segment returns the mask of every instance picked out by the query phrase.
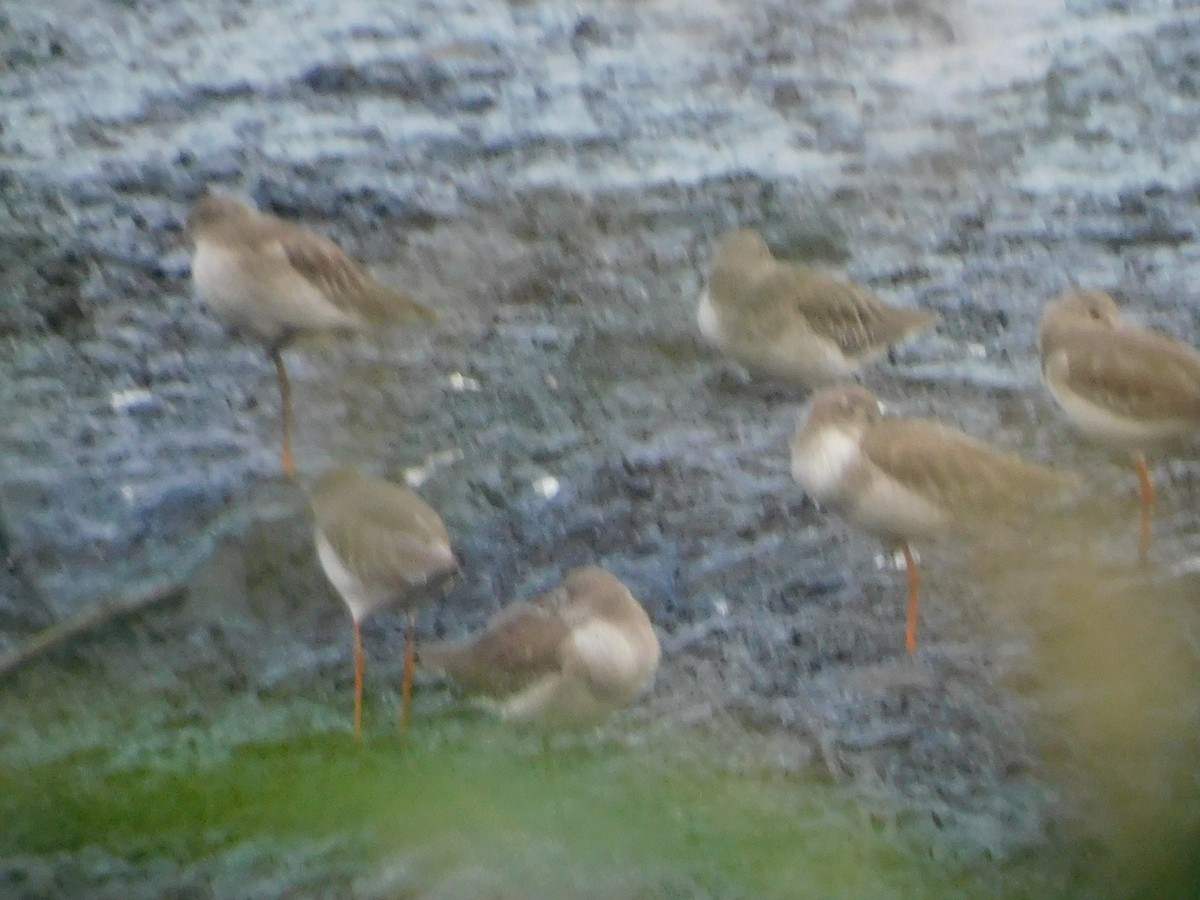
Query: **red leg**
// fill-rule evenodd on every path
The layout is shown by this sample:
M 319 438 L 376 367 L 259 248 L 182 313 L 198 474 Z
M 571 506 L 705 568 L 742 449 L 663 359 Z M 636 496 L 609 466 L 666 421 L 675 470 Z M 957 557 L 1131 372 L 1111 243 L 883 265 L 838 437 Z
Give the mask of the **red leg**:
M 1136 458 L 1136 465 L 1140 483 L 1140 497 L 1141 507 L 1138 561 L 1140 565 L 1147 565 L 1155 500 L 1155 491 L 1146 466 L 1144 456 L 1139 453 Z
M 413 673 L 415 662 L 415 615 L 409 611 L 405 659 L 404 676 L 402 686 L 402 706 L 399 727 L 401 734 L 406 733 L 408 722 L 408 712 L 412 689 Z
M 293 461 L 291 442 L 291 425 L 292 421 L 291 402 L 291 386 L 282 357 L 281 352 L 278 348 L 272 348 L 270 353 L 276 367 L 280 387 L 282 424 L 282 467 L 285 474 L 289 477 L 294 477 L 296 473 Z
M 355 660 L 355 696 L 354 719 L 354 735 L 356 741 L 361 741 L 362 707 L 362 698 L 365 667 L 365 659 L 362 644 L 360 623 L 355 618 L 353 625 Z
M 916 640 L 918 616 L 920 580 L 919 567 L 911 552 L 907 542 L 903 542 L 902 547 L 906 563 L 908 583 L 908 611 L 906 633 L 906 649 L 909 654 L 915 654 L 917 645 Z

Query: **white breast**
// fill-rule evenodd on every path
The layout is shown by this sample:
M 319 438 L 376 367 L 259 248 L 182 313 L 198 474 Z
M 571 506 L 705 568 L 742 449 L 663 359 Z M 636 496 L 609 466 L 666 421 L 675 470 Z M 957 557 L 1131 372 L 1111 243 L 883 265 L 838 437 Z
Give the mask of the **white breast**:
M 198 243 L 192 259 L 192 277 L 197 290 L 203 299 L 221 316 L 236 320 L 240 309 L 254 296 L 255 288 L 242 265 L 240 253 L 207 240 Z
M 237 328 L 246 330 L 269 342 L 274 342 L 285 329 L 320 329 L 355 327 L 357 321 L 333 305 L 322 291 L 296 271 L 287 259 L 281 246 L 269 245 L 255 248 L 253 252 L 237 250 L 212 241 L 198 242 L 192 261 L 192 277 L 198 292 L 214 311 Z
M 697 320 L 700 332 L 710 343 L 718 345 L 722 342 L 723 338 L 717 311 L 712 301 L 709 291 L 705 289 L 700 296 L 697 309 Z
M 793 447 L 791 468 L 792 476 L 816 502 L 829 502 L 838 497 L 843 488 L 844 481 L 852 468 L 861 461 L 859 438 L 838 428 L 822 428 L 822 430 Z
M 315 533 L 315 541 L 318 558 L 330 582 L 349 608 L 353 619 L 358 621 L 382 605 L 389 599 L 389 595 L 385 592 L 368 586 L 343 564 L 342 560 L 319 529 Z
M 658 659 L 647 658 L 624 630 L 604 621 L 594 620 L 572 631 L 571 643 L 580 663 L 587 671 L 591 681 L 600 683 L 617 693 L 633 696 L 644 687 Z

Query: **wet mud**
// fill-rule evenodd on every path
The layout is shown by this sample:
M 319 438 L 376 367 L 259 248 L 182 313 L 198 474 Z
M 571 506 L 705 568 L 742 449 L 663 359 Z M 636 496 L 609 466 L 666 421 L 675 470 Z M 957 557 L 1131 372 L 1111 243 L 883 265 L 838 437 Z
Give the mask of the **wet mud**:
M 647 605 L 668 651 L 654 691 L 626 721 L 725 741 L 731 766 L 770 766 L 856 785 L 866 806 L 956 858 L 1002 859 L 1069 846 L 1081 870 L 1137 829 L 1094 827 L 1117 794 L 1145 798 L 1140 772 L 1155 771 L 1162 806 L 1147 801 L 1138 821 L 1195 826 L 1196 794 L 1179 761 L 1196 755 L 1196 462 L 1162 460 L 1154 569 L 1132 571 L 1136 484 L 1126 460 L 1077 440 L 1039 389 L 1033 338 L 1043 303 L 1072 283 L 1110 289 L 1138 319 L 1198 344 L 1200 11 L 1154 3 L 606 2 L 365 3 L 109 2 L 9 3 L 0 14 L 0 515 L 0 650 L 14 650 L 42 628 L 166 577 L 187 586 L 181 598 L 80 641 L 9 678 L 5 707 L 36 703 L 38 681 L 67 671 L 140 698 L 153 713 L 133 730 L 150 742 L 158 722 L 205 718 L 241 697 L 314 697 L 312 720 L 252 719 L 228 744 L 299 734 L 340 710 L 350 679 L 348 621 L 313 557 L 303 486 L 330 464 L 350 462 L 395 479 L 420 469 L 422 493 L 446 519 L 467 576 L 420 624 L 424 635 L 456 634 L 584 561 L 611 567 Z M 756 383 L 699 343 L 692 311 L 716 237 L 738 224 L 760 227 L 778 256 L 818 262 L 870 285 L 888 300 L 937 310 L 942 324 L 863 374 L 894 412 L 936 416 L 1041 461 L 1077 467 L 1096 485 L 1097 506 L 1053 532 L 1043 553 L 993 558 L 946 545 L 924 548 L 927 580 L 918 657 L 903 654 L 903 575 L 873 540 L 814 507 L 788 476 L 788 442 L 805 393 Z M 182 224 L 189 201 L 215 183 L 333 237 L 376 272 L 443 312 L 435 328 L 300 345 L 287 352 L 297 407 L 298 486 L 278 478 L 278 406 L 272 368 L 262 349 L 229 334 L 190 294 Z M 397 676 L 400 619 L 381 616 L 367 630 L 377 684 Z M 66 695 L 0 734 L 11 747 L 86 698 Z M 103 729 L 45 749 L 51 758 L 114 739 Z M 1114 680 L 1138 687 L 1122 706 Z M 1158 737 L 1122 744 L 1128 728 Z M 1111 631 L 1094 632 L 1096 603 Z

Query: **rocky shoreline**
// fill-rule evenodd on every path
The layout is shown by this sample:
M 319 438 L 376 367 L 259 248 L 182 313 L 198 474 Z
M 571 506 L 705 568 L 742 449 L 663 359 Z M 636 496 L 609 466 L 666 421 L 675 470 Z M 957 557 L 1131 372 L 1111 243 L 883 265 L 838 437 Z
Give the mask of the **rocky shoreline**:
M 1119 480 L 1121 464 L 1076 443 L 1036 388 L 1033 336 L 1042 303 L 1072 282 L 1115 290 L 1154 324 L 1198 344 L 1197 68 L 1200 11 L 1152 3 L 982 4 L 719 2 L 517 2 L 330 5 L 314 1 L 7 5 L 0 30 L 0 390 L 9 413 L 0 440 L 0 651 L 15 648 L 40 628 L 172 576 L 189 590 L 150 627 L 181 671 L 215 666 L 236 690 L 304 689 L 343 665 L 349 648 L 330 649 L 329 624 L 340 612 L 311 555 L 303 494 L 275 481 L 277 408 L 269 364 L 256 347 L 233 338 L 191 297 L 181 225 L 189 200 L 215 182 L 333 237 L 376 272 L 444 312 L 437 329 L 289 350 L 297 387 L 297 455 L 303 482 L 334 462 L 354 462 L 392 478 L 425 465 L 424 496 L 443 514 L 469 577 L 421 623 L 425 633 L 453 633 L 587 561 L 610 566 L 648 606 L 669 651 L 647 714 L 686 726 L 723 723 L 788 769 L 816 764 L 945 834 L 965 853 L 1008 857 L 1052 840 L 1056 790 L 1044 781 L 1030 705 L 1009 683 L 1030 641 L 1020 625 L 979 633 L 979 592 L 957 574 L 935 583 L 923 632 L 930 648 L 914 668 L 903 661 L 896 573 L 876 567 L 877 547 L 810 505 L 788 477 L 787 444 L 803 395 L 758 389 L 699 344 L 691 314 L 715 238 L 737 224 L 760 226 L 779 255 L 824 262 L 899 302 L 938 310 L 944 324 L 866 376 L 902 412 L 934 415 L 1046 461 L 1083 462 Z M 1175 467 L 1180 512 L 1163 524 L 1164 555 L 1183 561 L 1198 548 L 1187 463 Z M 93 642 L 77 652 L 105 672 L 120 665 Z

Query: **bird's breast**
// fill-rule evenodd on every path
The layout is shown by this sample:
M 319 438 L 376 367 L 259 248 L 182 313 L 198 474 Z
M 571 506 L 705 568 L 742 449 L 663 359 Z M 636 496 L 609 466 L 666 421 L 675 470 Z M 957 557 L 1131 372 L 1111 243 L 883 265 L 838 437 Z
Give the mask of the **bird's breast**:
M 286 332 L 353 327 L 356 322 L 332 304 L 321 289 L 294 269 L 279 246 L 267 245 L 238 249 L 215 241 L 198 242 L 192 261 L 192 277 L 198 293 L 216 314 L 238 329 L 249 332 L 268 343 L 274 343 Z
M 255 291 L 242 260 L 242 254 L 235 250 L 210 241 L 203 241 L 197 245 L 192 261 L 192 277 L 196 288 L 201 296 L 218 314 L 234 320 L 239 310 Z
M 723 342 L 723 334 L 717 310 L 712 300 L 710 292 L 707 288 L 700 294 L 697 310 L 697 324 L 702 335 L 710 344 L 719 345 Z
M 315 540 L 318 558 L 330 582 L 348 607 L 354 620 L 358 621 L 386 603 L 391 599 L 391 592 L 385 589 L 374 587 L 356 574 L 336 551 L 324 534 L 318 529 L 315 535 Z
M 571 637 L 571 647 L 577 661 L 585 670 L 588 681 L 607 695 L 622 699 L 636 695 L 645 685 L 657 665 L 659 656 L 657 641 L 650 631 L 650 642 L 635 640 L 636 636 L 627 630 L 602 620 L 595 620 L 573 630 Z
M 859 438 L 838 428 L 824 428 L 815 434 L 799 440 L 793 445 L 791 475 L 816 502 L 827 503 L 836 501 L 843 492 L 852 470 L 862 459 Z

